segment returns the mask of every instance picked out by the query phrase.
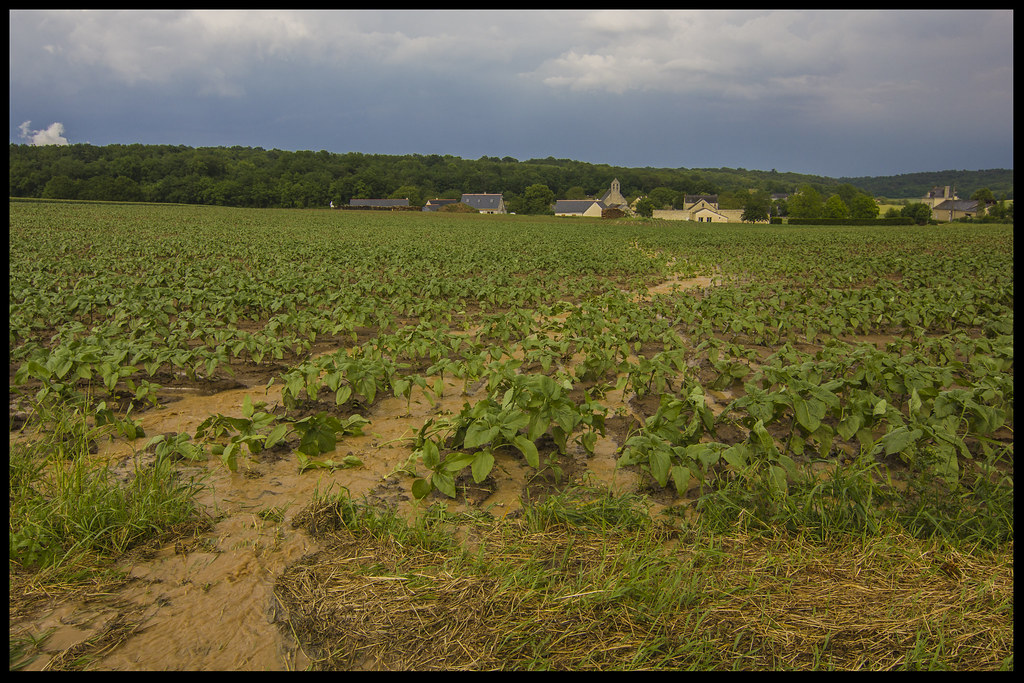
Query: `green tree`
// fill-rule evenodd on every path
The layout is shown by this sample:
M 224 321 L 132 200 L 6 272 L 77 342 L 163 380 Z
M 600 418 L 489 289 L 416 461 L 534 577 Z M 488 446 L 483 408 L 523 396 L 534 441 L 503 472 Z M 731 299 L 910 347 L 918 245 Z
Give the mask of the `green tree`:
M 539 214 L 553 214 L 554 193 L 544 184 L 537 183 L 527 187 L 523 195 L 524 204 L 522 213 L 538 215 Z
M 872 219 L 876 218 L 881 210 L 875 200 L 870 196 L 862 193 L 854 196 L 849 205 L 850 213 L 850 217 L 856 219 Z
M 411 206 L 418 206 L 422 207 L 424 203 L 421 193 L 417 187 L 410 185 L 403 185 L 397 189 L 388 197 L 392 199 L 408 199 Z
M 771 208 L 771 201 L 770 197 L 767 193 L 760 191 L 750 193 L 744 204 L 741 220 L 745 222 L 749 222 L 768 221 Z
M 847 205 L 839 194 L 833 194 L 825 201 L 822 214 L 824 218 L 835 219 L 845 219 L 849 217 L 849 210 Z
M 659 209 L 672 209 L 677 198 L 678 193 L 670 188 L 662 186 L 655 188 L 649 192 L 647 196 L 650 201 L 654 204 L 654 208 Z
M 564 199 L 573 200 L 580 200 L 587 199 L 587 194 L 583 187 L 577 185 L 569 188 L 564 194 Z
M 987 203 L 995 202 L 995 196 L 989 188 L 983 186 L 970 195 L 970 199 L 974 200 L 983 201 Z
M 810 185 L 804 185 L 800 191 L 789 198 L 788 205 L 788 210 L 790 217 L 805 219 L 810 219 L 821 218 L 824 210 L 824 203 L 820 193 Z
M 997 220 L 1005 220 L 1009 217 L 1012 223 L 1012 204 L 1008 206 L 1004 200 L 1000 199 L 992 206 L 987 210 L 987 216 Z
M 921 203 L 911 203 L 903 207 L 900 213 L 900 216 L 912 218 L 917 224 L 922 225 L 926 224 L 932 219 L 932 210 L 927 204 Z
M 65 175 L 57 175 L 46 182 L 41 194 L 42 198 L 63 199 L 77 199 L 79 181 L 74 180 Z
M 656 204 L 648 197 L 640 198 L 636 203 L 635 208 L 637 215 L 644 217 L 652 217 Z

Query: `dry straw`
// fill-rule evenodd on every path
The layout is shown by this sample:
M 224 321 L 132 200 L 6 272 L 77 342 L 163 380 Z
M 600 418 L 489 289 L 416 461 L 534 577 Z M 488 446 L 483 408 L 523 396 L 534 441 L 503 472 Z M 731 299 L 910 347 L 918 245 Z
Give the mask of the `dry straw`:
M 646 559 L 630 555 L 640 533 L 583 533 L 563 527 L 536 531 L 522 519 L 475 526 L 475 548 L 465 553 L 416 547 L 386 534 L 353 533 L 341 524 L 325 535 L 326 549 L 291 567 L 279 580 L 275 592 L 286 617 L 280 625 L 297 639 L 317 668 L 355 670 L 630 669 L 858 669 L 879 670 L 929 668 L 990 669 L 1012 667 L 1012 548 L 997 555 L 945 551 L 911 539 L 868 539 L 824 546 L 791 536 L 753 537 L 740 531 L 713 539 L 657 540 Z

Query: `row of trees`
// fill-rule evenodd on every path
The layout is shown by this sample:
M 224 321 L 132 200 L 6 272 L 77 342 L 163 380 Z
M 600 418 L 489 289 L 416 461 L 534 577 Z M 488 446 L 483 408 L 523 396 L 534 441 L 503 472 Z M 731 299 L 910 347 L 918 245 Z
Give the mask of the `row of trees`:
M 971 171 L 950 169 L 941 171 L 912 173 L 893 176 L 865 177 L 849 177 L 839 178 L 839 182 L 852 184 L 876 197 L 901 198 L 921 198 L 935 186 L 953 185 L 959 195 L 973 198 L 973 194 L 982 189 L 988 189 L 996 198 L 1013 199 L 1013 169 L 992 169 Z
M 551 158 L 520 161 L 511 157 L 483 157 L 472 161 L 449 155 L 379 155 L 230 147 L 196 148 L 168 145 L 94 145 L 36 146 L 11 144 L 9 170 L 10 196 L 17 197 L 208 204 L 249 207 L 317 207 L 347 204 L 351 198 L 408 198 L 413 205 L 421 205 L 429 198 L 458 198 L 462 193 L 501 192 L 509 209 L 518 213 L 547 213 L 553 199 L 581 199 L 603 195 L 612 178 L 618 178 L 626 198 L 645 197 L 641 205 L 643 212 L 660 208 L 683 208 L 685 195 L 716 194 L 722 209 L 742 209 L 754 220 L 764 216 L 837 217 L 868 217 L 874 206 L 867 183 L 840 182 L 830 178 L 771 170 L 630 168 Z M 958 175 L 959 188 L 965 191 L 970 181 L 965 170 Z M 772 201 L 771 194 L 790 194 L 790 200 Z M 1004 171 L 1000 183 L 1008 173 L 1012 198 L 1012 171 Z
M 508 205 L 531 211 L 540 204 L 541 185 L 559 199 L 602 195 L 616 176 L 626 197 L 649 195 L 663 204 L 682 206 L 682 197 L 688 194 L 718 194 L 723 202 L 743 196 L 752 186 L 766 192 L 791 192 L 807 182 L 823 189 L 837 184 L 832 179 L 799 174 L 737 169 L 681 169 L 629 168 L 551 158 L 519 161 L 511 157 L 484 157 L 472 161 L 449 155 L 408 155 L 400 156 L 298 151 L 240 147 L 196 148 L 166 145 L 105 145 L 30 146 L 11 144 L 9 170 L 10 196 L 94 200 L 198 203 L 253 207 L 316 207 L 347 204 L 351 198 L 407 197 L 417 206 L 431 198 L 456 198 L 465 192 L 502 192 Z
M 742 220 L 751 222 L 766 221 L 773 217 L 790 216 L 795 218 L 868 219 L 876 218 L 880 210 L 873 197 L 850 184 L 837 185 L 827 196 L 820 185 L 806 184 L 793 194 L 780 198 L 773 198 L 769 192 L 757 189 L 718 195 L 719 209 L 743 209 Z M 683 208 L 683 197 L 673 194 L 669 188 L 657 188 L 637 203 L 637 213 L 649 216 L 657 209 Z

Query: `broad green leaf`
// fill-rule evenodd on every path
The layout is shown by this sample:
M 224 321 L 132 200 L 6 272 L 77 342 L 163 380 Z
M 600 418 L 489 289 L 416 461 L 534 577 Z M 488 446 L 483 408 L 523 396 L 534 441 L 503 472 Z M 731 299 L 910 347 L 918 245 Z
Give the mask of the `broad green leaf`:
M 593 454 L 595 448 L 598 434 L 594 432 L 588 432 L 582 435 L 581 442 L 585 449 L 588 453 Z
M 476 454 L 472 453 L 453 453 L 446 456 L 443 466 L 445 470 L 449 472 L 457 472 L 472 464 L 476 458 Z
M 859 413 L 851 413 L 838 423 L 836 430 L 839 435 L 846 441 L 850 441 L 854 436 L 864 425 L 864 417 Z
M 769 475 L 772 487 L 775 491 L 784 494 L 788 492 L 788 484 L 786 472 L 782 467 L 775 465 L 769 465 Z
M 539 468 L 539 454 L 535 443 L 526 437 L 518 434 L 513 440 L 513 444 L 522 452 L 530 466 L 536 469 Z
M 821 423 L 821 421 L 827 412 L 827 406 L 821 401 L 815 398 L 807 400 L 798 395 L 793 397 L 793 404 L 797 422 L 806 430 L 812 433 L 816 431 Z
M 275 427 L 274 429 L 267 438 L 264 444 L 265 448 L 271 448 L 283 440 L 288 430 L 288 425 L 282 423 Z
M 691 475 L 689 468 L 680 465 L 676 465 L 671 468 L 671 475 L 678 495 L 683 496 L 687 491 L 689 487 L 689 482 Z
M 450 498 L 456 498 L 456 493 L 453 474 L 443 471 L 434 471 L 431 475 L 431 484 Z
M 911 429 L 905 426 L 901 426 L 891 431 L 882 437 L 880 441 L 884 446 L 886 455 L 891 455 L 895 453 L 901 453 L 920 438 L 923 433 L 921 429 Z
M 911 391 L 911 396 L 909 402 L 909 407 L 911 415 L 916 414 L 920 411 L 922 406 L 922 402 L 917 389 L 915 388 Z
M 488 450 L 478 451 L 472 465 L 472 472 L 475 483 L 481 483 L 488 476 L 494 464 L 494 458 L 492 453 Z
M 412 488 L 412 493 L 416 499 L 421 499 L 428 495 L 433 490 L 433 486 L 428 479 L 418 478 L 413 481 Z
M 431 440 L 425 440 L 419 451 L 423 464 L 429 469 L 436 469 L 440 462 L 440 454 L 437 444 Z
M 723 452 L 722 457 L 733 467 L 739 470 L 745 469 L 749 461 L 750 453 L 749 446 L 743 443 L 738 443 L 730 447 Z
M 490 426 L 481 421 L 476 421 L 468 427 L 463 444 L 465 448 L 470 449 L 476 448 L 482 445 L 491 443 L 497 435 L 500 428 L 497 426 Z
M 396 379 L 392 381 L 393 394 L 396 398 L 404 396 L 408 398 L 409 397 L 412 384 L 409 380 L 403 379 Z
M 667 484 L 671 462 L 669 452 L 664 449 L 659 448 L 652 450 L 649 454 L 649 463 L 652 475 L 662 488 Z

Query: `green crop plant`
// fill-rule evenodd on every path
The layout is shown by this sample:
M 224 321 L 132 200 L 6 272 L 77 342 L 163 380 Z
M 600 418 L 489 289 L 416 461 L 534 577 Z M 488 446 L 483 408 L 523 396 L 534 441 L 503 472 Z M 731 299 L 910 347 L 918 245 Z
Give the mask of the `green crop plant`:
M 659 407 L 655 414 L 646 419 L 642 427 L 625 441 L 617 467 L 638 466 L 651 475 L 660 486 L 665 487 L 671 479 L 679 495 L 684 495 L 689 488 L 691 479 L 699 482 L 702 487 L 712 466 L 716 464 L 728 448 L 725 444 L 705 441 L 704 436 L 714 438 L 716 418 L 707 405 L 703 388 L 699 385 L 693 385 L 686 397 L 681 399 L 669 394 L 662 394 Z
M 417 441 L 417 447 L 410 459 L 408 470 L 414 475 L 413 492 L 417 498 L 423 498 L 436 488 L 449 497 L 456 496 L 455 476 L 468 467 L 475 482 L 480 483 L 489 475 L 494 465 L 494 451 L 502 447 L 516 448 L 533 469 L 540 469 L 542 464 L 537 442 L 542 436 L 549 435 L 559 454 L 564 455 L 571 436 L 588 452 L 593 452 L 597 436 L 604 433 L 604 407 L 588 400 L 580 407 L 569 399 L 567 386 L 545 375 L 512 375 L 504 379 L 488 397 L 471 406 L 467 403 L 459 414 L 441 421 L 425 424 Z M 553 453 L 544 464 L 559 478 L 561 470 Z M 430 471 L 429 476 L 418 476 L 415 464 L 420 463 Z M 431 437 L 426 435 L 429 424 Z
M 295 421 L 291 423 L 292 429 L 300 435 L 301 439 L 297 449 L 299 453 L 312 457 L 333 451 L 337 447 L 338 436 L 361 435 L 369 421 L 358 415 L 354 415 L 341 419 L 322 411 L 314 415 Z
M 288 433 L 288 422 L 280 422 L 276 415 L 263 411 L 264 403 L 253 404 L 248 394 L 243 400 L 242 417 L 233 417 L 220 414 L 211 415 L 198 426 L 195 433 L 196 440 L 212 441 L 225 436 L 229 437 L 228 443 L 212 443 L 211 452 L 219 457 L 226 467 L 233 471 L 237 470 L 237 458 L 243 444 L 251 455 L 259 454 L 264 448 L 270 448 L 284 440 Z

